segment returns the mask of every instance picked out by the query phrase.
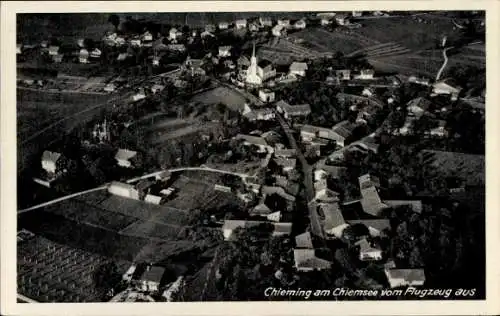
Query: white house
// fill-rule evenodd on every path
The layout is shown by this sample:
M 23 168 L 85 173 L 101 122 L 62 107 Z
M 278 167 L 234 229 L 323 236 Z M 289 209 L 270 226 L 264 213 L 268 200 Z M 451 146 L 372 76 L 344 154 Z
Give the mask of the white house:
M 349 18 L 347 14 L 337 14 L 335 17 L 336 23 L 339 25 L 343 26 L 349 24 Z
M 169 31 L 169 39 L 172 40 L 177 40 L 178 38 L 182 36 L 182 32 L 179 31 L 175 28 L 171 28 Z
M 135 151 L 130 150 L 126 149 L 119 149 L 115 156 L 115 160 L 116 160 L 118 165 L 122 167 L 128 168 L 132 168 L 132 164 L 131 160 L 137 156 L 137 152 Z
M 271 27 L 273 24 L 273 22 L 271 18 L 269 17 L 259 17 L 259 23 L 260 23 L 262 27 Z
M 362 261 L 377 261 L 382 259 L 382 250 L 378 248 L 371 246 L 369 242 L 368 242 L 366 238 L 364 238 L 357 242 L 356 241 L 356 245 L 359 246 L 359 259 Z
M 102 54 L 101 50 L 97 49 L 99 48 L 94 48 L 90 53 L 90 57 L 95 58 L 100 58 Z
M 247 27 L 247 20 L 245 19 L 240 19 L 235 21 L 235 25 L 237 29 L 243 29 Z
M 122 276 L 122 280 L 126 282 L 130 282 L 134 273 L 136 270 L 137 266 L 134 264 L 132 264 L 129 268 Z
M 294 24 L 294 28 L 297 29 L 305 29 L 306 27 L 306 23 L 304 19 L 303 19 L 296 21 Z
M 79 53 L 79 63 L 88 63 L 89 53 L 87 49 L 81 49 Z
M 283 30 L 284 32 L 285 27 L 281 25 L 277 25 L 272 28 L 272 32 L 273 36 L 279 37 L 283 35 Z
M 363 13 L 362 11 L 352 11 L 352 16 L 355 17 L 361 17 Z
M 271 213 L 266 216 L 267 220 L 274 222 L 279 222 L 281 219 L 281 212 L 278 211 L 276 212 Z
M 114 181 L 108 186 L 108 193 L 119 196 L 127 198 L 139 200 L 139 194 L 137 190 L 132 185 L 125 183 Z
M 371 97 L 375 93 L 373 88 L 367 87 L 365 87 L 362 92 L 362 95 L 367 97 Z
M 51 56 L 59 55 L 58 54 L 59 50 L 59 46 L 57 46 L 51 45 L 53 46 L 49 46 L 48 50 L 48 54 Z
M 146 98 L 146 96 L 144 92 L 144 91 L 141 90 L 136 93 L 136 94 L 132 96 L 132 100 L 135 102 Z
M 221 57 L 230 57 L 231 55 L 231 51 L 232 47 L 230 46 L 220 46 L 218 50 L 218 56 Z
M 289 72 L 291 74 L 296 75 L 304 77 L 308 68 L 307 63 L 303 62 L 294 62 L 290 65 Z
M 145 41 L 152 41 L 153 39 L 153 38 L 152 34 L 148 31 L 146 31 L 142 36 L 142 40 Z
M 139 288 L 143 291 L 150 292 L 158 292 L 161 280 L 165 272 L 165 268 L 156 266 L 149 266 L 138 281 Z
M 140 47 L 141 45 L 141 39 L 139 38 L 132 38 L 134 39 L 130 39 L 130 42 L 129 40 L 131 46 L 134 47 Z
M 17 44 L 16 47 L 16 54 L 22 54 L 23 45 L 21 44 Z
M 274 102 L 275 100 L 275 92 L 267 89 L 260 89 L 259 92 L 259 98 L 264 102 Z
M 54 174 L 64 168 L 64 158 L 63 158 L 61 153 L 54 152 L 50 151 L 44 151 L 42 155 L 42 159 L 41 161 L 42 167 L 45 171 L 49 173 Z
M 107 92 L 111 92 L 115 91 L 116 87 L 117 86 L 113 83 L 109 83 L 102 89 Z
M 229 23 L 227 22 L 221 22 L 218 24 L 218 28 L 221 30 L 225 30 L 229 28 Z
M 328 174 L 325 170 L 321 169 L 315 169 L 314 172 L 314 181 L 319 181 L 325 179 L 328 175 Z
M 323 27 L 324 26 L 328 25 L 332 23 L 332 17 L 324 16 L 325 17 L 321 17 L 320 23 Z
M 153 92 L 154 94 L 158 93 L 164 90 L 165 88 L 165 86 L 164 85 L 156 84 L 151 87 L 152 94 Z
M 117 57 L 117 61 L 123 61 L 127 59 L 129 55 L 127 54 L 129 53 L 120 53 Z
M 163 201 L 163 196 L 159 196 L 151 194 L 147 194 L 144 199 L 145 202 L 158 205 L 162 203 Z
M 285 27 L 289 27 L 290 25 L 290 20 L 288 19 L 278 19 L 277 21 L 277 25 L 279 25 Z
M 458 96 L 462 89 L 459 87 L 451 83 L 450 80 L 446 79 L 437 82 L 433 84 L 433 88 L 432 92 L 439 95 L 450 95 L 452 99 L 453 100 L 457 100 Z
M 359 75 L 356 76 L 356 79 L 366 80 L 370 80 L 374 79 L 374 73 L 375 73 L 373 69 L 363 69 L 365 70 L 361 70 Z

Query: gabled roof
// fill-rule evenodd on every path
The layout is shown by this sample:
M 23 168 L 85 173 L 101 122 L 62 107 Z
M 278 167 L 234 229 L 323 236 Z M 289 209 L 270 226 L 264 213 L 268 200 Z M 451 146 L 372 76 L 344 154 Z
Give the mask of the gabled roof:
M 59 158 L 61 157 L 61 153 L 54 152 L 48 151 L 44 151 L 42 155 L 42 160 L 45 161 L 50 161 L 54 163 L 56 163 Z
M 373 247 L 370 244 L 365 237 L 357 242 L 356 241 L 356 245 L 360 247 L 360 252 L 363 253 L 375 251 L 381 251 L 381 249 Z
M 369 174 L 366 174 L 359 176 L 358 179 L 360 190 L 373 186 L 377 187 L 380 186 L 380 182 L 378 178 Z
M 278 157 L 274 158 L 275 163 L 280 166 L 285 168 L 286 167 L 296 168 L 296 159 L 294 158 L 287 158 Z
M 138 152 L 126 149 L 119 149 L 116 154 L 115 157 L 115 159 L 120 160 L 128 160 L 136 156 Z
M 424 269 L 388 269 L 390 270 L 386 270 L 386 271 L 388 278 L 395 279 L 404 279 L 405 281 L 410 283 L 416 281 L 425 281 L 425 273 Z
M 331 264 L 329 261 L 316 257 L 314 249 L 294 249 L 294 256 L 295 266 L 298 268 L 326 269 L 330 268 Z
M 324 224 L 323 226 L 326 231 L 328 231 L 337 227 L 341 225 L 345 224 L 345 222 L 342 214 L 339 207 L 338 203 L 323 203 L 318 206 L 322 211 L 325 216 Z
M 279 233 L 290 234 L 292 230 L 292 223 L 286 222 L 279 222 L 277 223 L 273 223 L 274 227 L 274 233 Z
M 420 97 L 413 99 L 407 103 L 407 107 L 418 107 L 424 110 L 427 110 L 432 103 L 430 101 L 423 97 Z
M 308 68 L 307 63 L 303 62 L 293 62 L 290 66 L 290 71 L 306 71 Z
M 249 135 L 243 134 L 237 134 L 235 137 L 235 139 L 239 140 L 243 140 L 251 144 L 253 144 L 263 146 L 268 146 L 267 142 L 264 138 L 256 136 Z
M 299 248 L 305 248 L 312 249 L 313 247 L 312 239 L 311 234 L 310 232 L 305 232 L 295 237 L 296 247 Z
M 277 194 L 285 199 L 289 201 L 295 201 L 295 197 L 289 194 L 287 194 L 283 188 L 275 186 L 262 186 L 262 194 L 266 194 L 268 195 L 273 194 Z
M 362 199 L 361 200 L 361 204 L 365 212 L 374 216 L 378 216 L 379 215 L 379 211 L 387 207 L 385 204 L 383 204 L 378 194 L 377 190 L 374 185 L 369 187 L 361 190 Z
M 353 132 L 357 125 L 356 123 L 353 123 L 347 120 L 343 120 L 345 121 L 340 122 L 337 124 L 332 128 L 334 132 L 338 134 L 340 136 L 346 138 L 352 135 Z

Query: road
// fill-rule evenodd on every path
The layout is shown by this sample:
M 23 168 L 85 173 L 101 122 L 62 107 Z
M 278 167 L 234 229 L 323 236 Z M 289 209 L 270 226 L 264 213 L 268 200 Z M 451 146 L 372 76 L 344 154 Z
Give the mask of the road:
M 34 300 L 23 295 L 19 293 L 17 293 L 17 299 L 23 301 L 21 302 L 30 303 L 39 303 L 38 301 Z
M 168 172 L 195 171 L 204 171 L 215 172 L 224 174 L 228 174 L 240 177 L 243 179 L 253 176 L 246 174 L 240 173 L 217 169 L 205 167 L 184 167 L 182 168 L 177 168 L 165 170 L 156 171 L 142 176 L 127 180 L 126 183 L 131 183 L 136 182 L 140 180 L 150 178 L 160 174 L 164 172 Z M 22 214 L 29 211 L 44 207 L 76 197 L 84 195 L 93 192 L 107 189 L 110 184 L 111 183 L 107 183 L 103 185 L 98 187 L 64 196 L 56 199 L 33 206 L 22 210 L 18 210 L 18 214 Z
M 448 50 L 453 48 L 454 47 L 450 47 L 443 49 L 443 52 L 442 52 L 444 60 L 443 64 L 439 70 L 436 76 L 435 82 L 436 80 L 437 82 L 440 78 L 448 62 L 448 58 L 446 53 Z

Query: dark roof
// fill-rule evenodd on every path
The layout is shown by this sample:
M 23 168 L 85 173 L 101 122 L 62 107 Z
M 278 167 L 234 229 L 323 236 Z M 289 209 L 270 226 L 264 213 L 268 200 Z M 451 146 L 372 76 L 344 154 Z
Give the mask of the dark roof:
M 143 281 L 150 281 L 160 283 L 161 280 L 165 272 L 165 268 L 156 266 L 152 266 L 149 270 L 146 270 L 143 274 L 140 279 Z
M 262 59 L 258 62 L 258 66 L 262 68 L 265 68 L 269 66 L 272 66 L 272 62 L 266 59 Z
M 369 228 L 371 227 L 372 228 L 377 230 L 382 231 L 385 229 L 389 229 L 391 228 L 390 221 L 389 219 L 368 219 L 364 220 L 351 220 L 347 222 L 351 225 L 358 224 L 362 224 Z

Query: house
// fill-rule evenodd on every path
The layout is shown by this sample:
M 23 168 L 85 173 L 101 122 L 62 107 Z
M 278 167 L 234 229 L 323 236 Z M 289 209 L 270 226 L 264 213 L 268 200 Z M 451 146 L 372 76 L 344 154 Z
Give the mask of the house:
M 154 66 L 158 66 L 160 65 L 161 57 L 159 56 L 153 56 L 152 61 L 152 65 Z
M 346 145 L 346 141 L 352 134 L 357 125 L 356 123 L 353 123 L 347 120 L 343 120 L 345 121 L 340 122 L 337 124 L 332 128 L 333 132 L 333 138 L 339 146 L 343 147 Z
M 130 150 L 126 149 L 119 149 L 115 156 L 115 160 L 116 160 L 118 165 L 122 167 L 129 168 L 133 168 L 132 161 L 137 155 L 137 152 L 135 151 Z
M 352 11 L 352 17 L 360 17 L 364 14 L 363 13 L 362 11 Z
M 295 237 L 296 248 L 300 248 L 313 249 L 313 245 L 311 233 L 310 232 L 306 232 L 301 234 L 300 234 Z
M 122 280 L 126 282 L 130 282 L 131 281 L 133 276 L 135 272 L 137 267 L 136 264 L 131 264 L 131 265 L 127 271 L 122 275 Z
M 175 189 L 171 187 L 169 187 L 169 188 L 161 190 L 160 193 L 161 194 L 165 197 L 169 197 L 171 195 L 175 192 Z
M 181 52 L 185 52 L 186 50 L 186 46 L 183 44 L 169 44 L 168 46 L 167 44 L 167 49 L 171 51 Z
M 278 195 L 289 202 L 295 202 L 295 197 L 285 192 L 285 190 L 283 188 L 275 186 L 262 186 L 261 193 L 267 195 L 277 194 Z
M 238 58 L 237 63 L 238 67 L 241 68 L 246 68 L 250 66 L 250 59 L 247 57 L 243 55 L 242 55 Z
M 276 70 L 273 65 L 271 61 L 264 59 L 263 59 L 258 62 L 257 67 L 257 75 L 264 81 L 268 79 L 272 78 L 276 76 Z
M 129 184 L 115 181 L 113 181 L 108 187 L 108 193 L 119 196 L 127 198 L 139 200 L 139 193 L 134 187 L 134 186 Z
M 355 245 L 359 247 L 359 259 L 362 261 L 377 261 L 382 259 L 382 251 L 380 248 L 374 247 L 368 242 L 366 238 L 364 238 L 355 243 Z
M 259 24 L 256 22 L 251 22 L 248 26 L 248 28 L 251 32 L 255 32 L 259 31 Z
M 314 172 L 314 182 L 319 181 L 327 178 L 328 174 L 329 173 L 322 169 L 315 169 Z
M 351 70 L 347 69 L 342 69 L 344 70 L 337 70 L 336 72 L 336 76 L 341 80 L 350 80 L 351 78 Z
M 103 89 L 104 91 L 109 92 L 114 92 L 116 89 L 116 85 L 113 83 L 108 83 Z
M 275 112 L 271 109 L 265 108 L 261 108 L 263 109 L 258 109 L 252 112 L 254 115 L 256 120 L 262 120 L 266 121 L 275 119 Z
M 288 19 L 278 19 L 277 21 L 277 25 L 279 25 L 285 27 L 289 27 L 290 25 L 290 20 Z
M 452 100 L 456 100 L 457 99 L 460 92 L 461 92 L 462 88 L 457 85 L 450 79 L 445 79 L 432 84 L 433 90 L 431 91 L 435 94 L 440 95 L 450 95 Z
M 259 17 L 259 22 L 262 27 L 272 27 L 273 23 L 272 19 L 269 17 Z
M 155 94 L 160 92 L 164 90 L 166 86 L 158 84 L 154 84 L 151 88 L 152 93 L 154 93 Z
M 422 201 L 420 200 L 384 200 L 384 202 L 387 206 L 392 207 L 406 206 L 410 207 L 411 210 L 416 213 L 421 214 L 423 209 Z
M 163 171 L 159 173 L 155 176 L 155 178 L 158 182 L 159 181 L 165 182 L 169 180 L 171 176 L 171 173 L 168 171 Z
M 144 201 L 148 203 L 159 205 L 163 202 L 163 196 L 161 196 L 150 194 L 146 194 L 144 198 Z
M 370 97 L 374 95 L 375 94 L 375 90 L 373 88 L 369 87 L 365 87 L 362 92 L 362 94 L 363 96 Z
M 48 47 L 48 52 L 49 56 L 51 56 L 58 55 L 60 47 L 58 46 L 52 45 Z
M 99 48 L 93 48 L 95 49 L 91 50 L 90 55 L 91 58 L 100 58 L 102 54 L 101 50 L 97 49 Z
M 279 113 L 283 113 L 284 117 L 287 119 L 299 116 L 306 116 L 310 114 L 311 113 L 311 109 L 309 105 L 310 104 L 292 105 L 291 105 L 286 102 L 282 100 L 281 100 L 276 103 L 277 112 L 278 111 Z
M 127 54 L 129 53 L 120 53 L 117 57 L 117 61 L 123 61 L 127 59 L 129 55 Z
M 207 31 L 203 31 L 200 35 L 201 38 L 203 39 L 207 37 L 210 37 L 215 38 L 215 35 L 211 32 Z
M 360 186 L 361 196 L 362 197 L 361 202 L 362 207 L 365 213 L 375 216 L 379 216 L 380 212 L 388 206 L 381 202 L 377 189 L 374 183 L 370 179 L 369 181 L 370 175 L 363 175 L 358 178 Z
M 387 229 L 389 230 L 391 229 L 390 220 L 388 219 L 368 219 L 364 220 L 350 220 L 348 221 L 349 225 L 361 224 L 365 225 L 368 229 L 370 234 L 372 237 L 376 237 L 380 236 L 381 232 L 382 232 Z
M 230 46 L 220 46 L 218 49 L 218 56 L 221 57 L 230 57 L 231 55 L 231 51 L 232 47 Z
M 146 97 L 145 93 L 143 89 L 139 89 L 139 90 L 136 94 L 132 96 L 132 100 L 135 102 L 139 101 L 146 98 Z
M 289 70 L 289 74 L 297 75 L 298 76 L 305 77 L 307 69 L 308 69 L 307 63 L 303 62 L 293 62 L 290 66 Z
M 132 40 L 131 38 L 129 42 L 132 47 L 140 47 L 142 45 L 141 40 L 140 38 L 133 38 Z
M 152 266 L 148 265 L 145 272 L 141 276 L 138 281 L 138 286 L 142 291 L 151 292 L 158 292 L 162 278 L 165 273 L 165 268 L 157 266 Z
M 276 157 L 275 159 L 274 157 L 274 162 L 279 166 L 281 167 L 283 172 L 286 173 L 287 173 L 296 168 L 296 159 L 294 158 L 284 158 Z
M 23 46 L 22 44 L 16 44 L 16 54 L 22 54 Z
M 302 126 L 300 130 L 300 134 L 302 141 L 307 142 L 312 142 L 316 138 L 321 138 L 329 140 L 336 140 L 339 138 L 337 133 L 332 129 L 316 126 L 306 124 L 302 125 Z
M 243 29 L 247 27 L 247 20 L 245 19 L 238 19 L 240 20 L 236 20 L 235 23 L 236 29 Z
M 214 190 L 217 191 L 229 193 L 232 192 L 232 188 L 227 186 L 215 184 L 214 186 Z
M 169 31 L 169 40 L 175 41 L 176 40 L 180 37 L 182 36 L 182 32 L 175 28 L 171 28 Z
M 56 55 L 52 55 L 52 59 L 54 63 L 61 63 L 63 59 L 64 55 L 62 54 L 58 54 Z
M 272 213 L 272 210 L 265 204 L 265 200 L 267 196 L 268 195 L 263 195 L 259 203 L 251 210 L 250 214 L 253 215 L 263 215 L 267 216 L 267 215 Z
M 289 149 L 283 148 L 281 149 L 275 149 L 274 154 L 277 157 L 284 158 L 288 158 L 295 157 L 296 155 L 296 150 L 294 149 Z
M 268 89 L 260 89 L 259 92 L 259 98 L 264 102 L 274 102 L 275 100 L 275 92 Z
M 390 268 L 386 268 L 384 272 L 385 272 L 388 281 L 392 289 L 393 288 L 411 286 L 420 286 L 424 285 L 426 279 L 425 277 L 425 273 L 424 269 L 404 269 Z
M 220 22 L 218 25 L 219 30 L 225 30 L 229 28 L 229 23 L 227 22 L 222 21 L 224 22 Z
M 304 19 L 301 19 L 299 20 L 294 23 L 294 28 L 297 29 L 305 29 L 306 27 L 306 23 Z
M 294 249 L 294 260 L 295 264 L 294 265 L 297 271 L 303 272 L 307 272 L 317 270 L 322 270 L 329 269 L 332 263 L 327 260 L 319 258 L 315 255 L 315 249 Z
M 438 137 L 444 137 L 448 136 L 448 132 L 446 129 L 446 121 L 442 120 L 439 120 L 438 122 L 438 126 L 434 128 L 432 128 L 428 131 L 426 133 L 431 136 Z
M 359 71 L 361 72 L 355 77 L 356 79 L 365 80 L 372 80 L 374 79 L 374 75 L 375 71 L 372 69 L 364 69 Z
M 238 140 L 243 140 L 243 144 L 249 146 L 251 145 L 256 146 L 259 148 L 259 152 L 273 151 L 272 150 L 272 149 L 264 138 L 256 136 L 241 134 L 237 134 L 234 138 Z
M 323 16 L 325 17 L 321 17 L 320 23 L 323 27 L 324 26 L 328 25 L 332 23 L 332 17 Z
M 409 115 L 418 119 L 419 118 L 429 109 L 432 104 L 430 101 L 423 97 L 419 97 L 412 100 L 407 103 L 407 108 Z
M 271 33 L 272 31 L 272 35 L 276 37 L 280 37 L 280 36 L 284 35 L 285 29 L 285 27 L 281 25 L 277 25 L 273 27 Z
M 61 153 L 53 152 L 47 150 L 43 152 L 41 160 L 42 167 L 47 173 L 52 174 L 56 174 L 57 172 L 64 171 L 66 166 L 67 161 Z
M 214 33 L 216 30 L 216 26 L 213 24 L 209 24 L 205 25 L 204 31 L 210 33 Z
M 271 213 L 266 215 L 267 220 L 274 222 L 279 222 L 281 219 L 281 213 L 282 212 L 279 211 Z
M 343 13 L 335 15 L 335 20 L 338 25 L 344 26 L 349 24 L 349 16 L 346 14 Z
M 319 202 L 324 203 L 334 203 L 338 202 L 339 198 L 339 193 L 336 192 L 328 188 L 326 179 L 321 179 L 323 180 L 317 181 L 314 183 L 315 195 L 314 199 Z
M 142 38 L 143 41 L 149 41 L 149 42 L 153 41 L 153 37 L 151 33 L 149 31 L 145 31 L 147 32 L 143 33 Z
M 338 203 L 320 203 L 317 208 L 317 212 L 320 214 L 320 218 L 322 218 L 323 230 L 326 235 L 332 237 L 341 238 L 344 229 L 349 226 L 345 221 L 340 209 Z
M 88 63 L 89 53 L 87 49 L 81 49 L 79 53 L 79 63 Z

